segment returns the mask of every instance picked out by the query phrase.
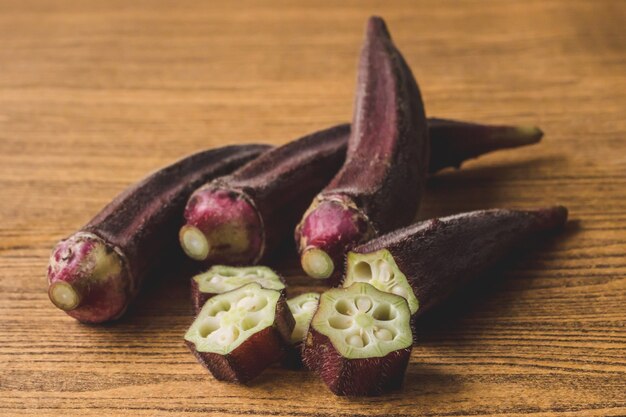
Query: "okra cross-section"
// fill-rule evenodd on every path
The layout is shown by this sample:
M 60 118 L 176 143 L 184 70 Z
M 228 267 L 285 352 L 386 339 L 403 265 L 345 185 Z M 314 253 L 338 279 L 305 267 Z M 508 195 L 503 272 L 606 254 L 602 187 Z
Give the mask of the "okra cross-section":
M 347 273 L 344 282 L 345 288 L 355 282 L 363 282 L 371 284 L 377 289 L 403 297 L 407 300 L 411 314 L 415 314 L 419 308 L 419 303 L 405 275 L 396 264 L 392 254 L 387 250 L 383 249 L 372 253 L 359 254 L 350 251 L 347 257 Z
M 220 265 L 215 265 L 205 272 L 197 275 L 191 279 L 192 297 L 192 301 L 196 315 L 207 300 L 216 295 L 231 291 L 247 284 L 254 282 L 260 284 L 263 288 L 284 291 L 285 286 L 280 276 L 270 268 L 263 266 L 241 267 L 236 267 Z
M 283 294 L 279 291 L 263 288 L 259 283 L 250 283 L 235 290 L 215 296 L 207 301 L 185 335 L 186 343 L 201 363 L 219 380 L 244 383 L 255 377 L 271 364 L 280 360 L 288 347 L 294 324 L 294 319 L 288 308 Z
M 295 320 L 295 325 L 291 337 L 291 342 L 295 344 L 304 340 L 313 316 L 317 308 L 320 296 L 320 293 L 308 292 L 287 300 L 289 308 Z
M 308 292 L 287 300 L 288 306 L 295 320 L 295 326 L 291 335 L 291 347 L 283 359 L 282 364 L 285 368 L 298 369 L 302 367 L 302 352 L 303 342 L 308 331 L 310 323 L 318 305 L 320 294 L 313 292 Z
M 328 290 L 321 295 L 318 308 L 311 322 L 303 351 L 303 360 L 306 366 L 317 373 L 335 395 L 351 395 L 356 396 L 375 395 L 397 388 L 401 385 L 409 359 L 413 338 L 410 326 L 410 313 L 406 300 L 399 296 L 381 291 L 366 283 L 356 283 L 347 288 L 339 288 Z

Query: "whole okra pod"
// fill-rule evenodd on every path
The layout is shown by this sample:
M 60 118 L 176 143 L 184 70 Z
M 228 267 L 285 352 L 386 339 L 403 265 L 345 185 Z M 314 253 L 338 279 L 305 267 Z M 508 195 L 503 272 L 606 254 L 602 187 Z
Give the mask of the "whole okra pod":
M 566 223 L 568 213 L 565 207 L 555 206 L 531 210 L 496 209 L 475 211 L 421 222 L 381 236 L 355 248 L 348 253 L 346 276 L 342 285 L 348 287 L 355 282 L 366 282 L 381 290 L 402 296 L 407 300 L 413 319 L 437 305 L 468 282 L 480 276 L 501 259 L 525 241 L 540 234 L 557 231 Z
M 423 183 L 428 172 L 430 142 L 425 112 L 417 82 L 401 54 L 394 44 L 383 20 L 373 16 L 368 21 L 359 63 L 354 113 L 346 160 L 340 171 L 315 199 L 297 227 L 296 234 L 303 269 L 310 276 L 318 279 L 339 278 L 334 266 L 341 264 L 345 254 L 350 248 L 375 236 L 410 223 L 416 214 L 420 200 Z
M 156 172 L 121 193 L 79 231 L 59 242 L 52 252 L 48 268 L 49 296 L 52 302 L 69 315 L 83 322 L 97 323 L 115 319 L 121 316 L 138 292 L 142 281 L 155 266 L 171 261 L 173 256 L 178 253 L 175 243 L 185 203 L 192 191 L 208 180 L 229 173 L 271 148 L 265 145 L 243 145 L 239 146 L 228 146 L 196 153 Z

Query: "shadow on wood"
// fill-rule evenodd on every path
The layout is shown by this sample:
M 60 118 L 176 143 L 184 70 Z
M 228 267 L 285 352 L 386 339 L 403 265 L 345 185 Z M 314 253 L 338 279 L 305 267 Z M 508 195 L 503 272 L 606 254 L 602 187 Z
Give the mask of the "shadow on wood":
M 524 191 L 533 186 L 528 181 L 540 181 L 541 179 L 537 172 L 552 172 L 565 158 L 558 156 L 545 156 L 526 160 L 487 166 L 465 167 L 455 170 L 448 170 L 433 176 L 427 182 L 422 203 L 417 218 L 421 220 L 475 210 L 493 208 L 513 208 L 518 200 L 512 200 L 510 190 L 522 187 Z M 537 203 L 537 206 L 559 204 L 559 201 L 548 201 L 544 203 Z M 545 195 L 538 192 L 537 195 Z

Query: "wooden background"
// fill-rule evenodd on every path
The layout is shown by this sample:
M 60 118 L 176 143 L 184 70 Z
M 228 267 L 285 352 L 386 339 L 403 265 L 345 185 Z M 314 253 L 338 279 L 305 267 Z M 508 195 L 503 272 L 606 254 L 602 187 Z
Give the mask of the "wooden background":
M 0 0 L 0 391 L 0 416 L 95 416 L 290 415 L 295 416 L 436 415 L 459 416 L 626 416 L 626 1 L 425 2 L 312 2 L 76 1 Z M 543 242 L 420 323 L 420 344 L 414 348 L 404 390 L 381 398 L 352 400 L 334 397 L 318 379 L 307 373 L 270 369 L 250 387 L 218 383 L 199 366 L 181 342 L 191 318 L 186 274 L 179 272 L 150 286 L 123 320 L 107 326 L 83 326 L 54 308 L 47 299 L 45 275 L 48 254 L 55 241 L 81 226 L 121 189 L 149 172 L 195 150 L 224 144 L 263 141 L 279 144 L 310 131 L 350 119 L 357 57 L 365 21 L 369 14 L 382 14 L 420 83 L 429 114 L 488 122 L 539 124 L 547 133 L 540 146 L 492 155 L 432 178 L 420 217 L 498 206 L 568 205 L 573 220 L 564 235 Z M 304 290 L 308 280 L 290 275 L 293 294 Z

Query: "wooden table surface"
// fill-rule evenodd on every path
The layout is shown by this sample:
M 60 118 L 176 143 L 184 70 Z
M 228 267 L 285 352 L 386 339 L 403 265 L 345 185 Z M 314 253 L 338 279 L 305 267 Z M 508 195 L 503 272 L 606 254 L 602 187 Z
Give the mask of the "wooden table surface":
M 168 416 L 223 415 L 362 416 L 369 415 L 626 416 L 626 1 L 440 2 L 323 2 L 65 1 L 0 0 L 0 402 L 1 416 Z M 420 322 L 419 344 L 414 348 L 403 391 L 375 399 L 336 398 L 312 374 L 271 368 L 249 387 L 218 383 L 198 365 L 181 340 L 192 319 L 188 295 L 188 274 L 179 272 L 150 285 L 122 321 L 104 326 L 83 326 L 53 307 L 46 296 L 45 268 L 54 242 L 80 227 L 120 190 L 149 172 L 195 150 L 224 144 L 260 141 L 277 144 L 351 117 L 356 62 L 366 17 L 381 14 L 420 82 L 428 114 L 498 123 L 529 123 L 541 125 L 547 135 L 539 146 L 494 154 L 430 179 L 420 218 L 488 207 L 564 204 L 570 208 L 572 221 L 563 235 L 542 243 Z M 288 271 L 292 294 L 311 288 L 287 260 L 279 269 Z

